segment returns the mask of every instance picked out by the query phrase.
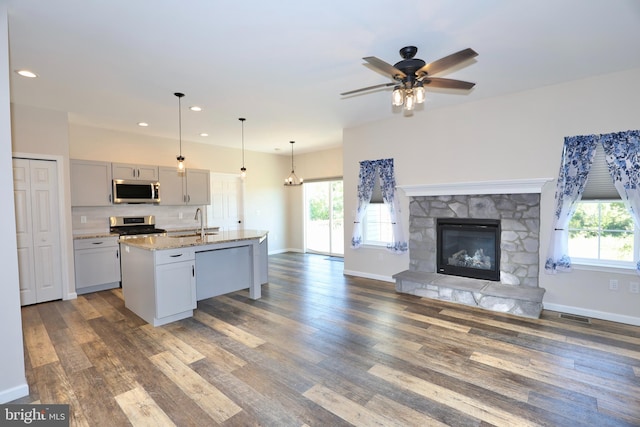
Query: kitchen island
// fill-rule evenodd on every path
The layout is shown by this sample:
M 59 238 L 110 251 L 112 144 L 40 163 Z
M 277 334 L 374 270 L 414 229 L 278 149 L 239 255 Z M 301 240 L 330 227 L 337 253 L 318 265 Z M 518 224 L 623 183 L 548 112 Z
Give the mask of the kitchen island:
M 199 300 L 248 288 L 250 298 L 258 300 L 261 296 L 261 285 L 268 281 L 267 231 L 255 230 L 236 230 L 211 233 L 173 237 L 165 236 L 145 237 L 121 240 L 122 291 L 126 307 L 155 327 L 191 316 Z

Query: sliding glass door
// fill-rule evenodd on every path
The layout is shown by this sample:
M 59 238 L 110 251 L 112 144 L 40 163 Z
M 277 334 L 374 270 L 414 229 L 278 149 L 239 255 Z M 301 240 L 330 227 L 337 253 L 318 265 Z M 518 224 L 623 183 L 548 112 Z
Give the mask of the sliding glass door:
M 333 180 L 331 181 L 309 182 L 304 183 L 305 203 L 305 231 L 306 251 L 320 253 L 335 256 L 344 256 L 343 207 L 343 180 Z

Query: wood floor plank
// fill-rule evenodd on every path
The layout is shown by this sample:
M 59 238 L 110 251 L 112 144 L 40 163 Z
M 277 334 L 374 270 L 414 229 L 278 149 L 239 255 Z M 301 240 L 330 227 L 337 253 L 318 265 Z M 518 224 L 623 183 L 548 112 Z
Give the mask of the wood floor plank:
M 124 393 L 115 396 L 116 401 L 128 418 L 129 422 L 134 426 L 150 427 L 167 426 L 167 427 L 176 425 L 156 403 L 143 388 L 137 387 Z
M 163 328 L 156 328 L 149 324 L 145 324 L 139 328 L 148 335 L 150 339 L 159 343 L 184 363 L 186 364 L 190 364 L 205 357 L 204 355 L 188 344 L 178 338 Z
M 393 426 L 404 427 L 404 423 L 388 418 L 384 415 L 368 409 L 336 393 L 330 389 L 321 385 L 316 385 L 302 394 L 307 398 L 355 426 Z
M 34 368 L 58 361 L 58 356 L 45 327 L 41 322 L 40 324 L 27 327 L 23 329 L 24 339 L 27 350 L 30 356 L 31 364 Z
M 498 426 L 537 426 L 540 425 L 532 420 L 521 418 L 501 409 L 487 405 L 478 399 L 456 393 L 443 387 L 427 382 L 421 379 L 382 365 L 375 365 L 368 372 L 397 386 L 441 403 L 448 406 L 462 411 L 467 414 L 485 422 Z
M 432 417 L 414 410 L 406 406 L 402 405 L 391 399 L 376 394 L 364 407 L 376 413 L 384 414 L 386 418 L 389 418 L 399 425 L 406 426 L 417 426 L 422 425 L 432 427 L 444 427 L 448 425 Z
M 109 389 L 113 395 L 119 395 L 137 387 L 138 385 L 134 375 L 124 364 L 111 348 L 107 347 L 103 341 L 99 340 L 93 340 L 82 345 L 83 352 L 87 355 L 87 357 L 95 368 L 96 372 L 100 374 L 102 380 Z
M 593 319 L 589 324 L 577 324 L 545 309 L 540 319 L 530 319 L 395 292 L 394 283 L 344 275 L 344 264 L 334 257 L 297 253 L 269 255 L 269 283 L 262 286 L 262 299 L 251 300 L 246 290 L 199 301 L 194 316 L 155 329 L 124 307 L 121 289 L 96 292 L 68 301 L 53 301 L 22 308 L 26 376 L 30 394 L 14 403 L 69 403 L 73 426 L 105 425 L 250 426 L 326 426 L 381 425 L 475 427 L 532 425 L 586 427 L 640 426 L 640 327 Z
M 206 381 L 182 362 L 170 352 L 163 352 L 150 358 L 151 361 L 168 377 L 186 393 L 216 422 L 222 423 L 242 410 L 239 406 L 222 393 L 213 385 Z
M 85 297 L 81 295 L 74 299 L 70 301 L 86 320 L 94 319 L 95 318 L 103 316 L 99 311 L 94 308 Z
M 74 339 L 77 343 L 82 344 L 99 339 L 93 330 L 86 321 L 86 320 L 78 310 L 74 309 L 75 310 L 68 310 L 62 313 L 63 318 L 69 329 L 73 331 L 73 335 Z
M 75 342 L 75 335 L 67 328 L 59 329 L 50 333 L 51 344 L 54 346 L 61 364 L 66 372 L 74 372 L 89 368 L 93 365 L 91 362 L 83 351 L 79 343 Z
M 77 426 L 91 426 L 83 411 L 79 401 L 78 390 L 76 390 L 59 363 L 50 363 L 33 369 L 34 379 L 37 383 L 38 393 L 39 397 L 36 401 L 43 404 L 68 404 L 70 409 L 70 425 Z
M 470 359 L 515 374 L 524 376 L 559 387 L 566 387 L 586 395 L 596 398 L 599 407 L 606 407 L 616 411 L 620 414 L 624 414 L 626 418 L 633 419 L 640 424 L 640 387 L 624 387 L 626 393 L 620 393 L 620 384 L 582 374 L 578 374 L 562 368 L 539 365 L 537 366 L 531 365 L 527 366 L 517 365 L 501 359 L 486 355 L 474 353 Z
M 200 322 L 221 333 L 251 348 L 255 348 L 265 343 L 265 341 L 236 326 L 231 325 L 208 314 L 202 311 L 196 311 L 194 314 L 194 318 Z
M 211 330 L 207 328 L 201 327 L 194 321 L 192 321 L 187 324 L 193 327 L 187 327 L 183 326 L 186 322 L 174 325 L 168 325 L 167 328 L 178 338 L 193 347 L 198 349 L 199 353 L 212 363 L 224 370 L 231 372 L 247 364 L 245 360 L 233 353 L 220 346 L 218 340 L 212 336 Z

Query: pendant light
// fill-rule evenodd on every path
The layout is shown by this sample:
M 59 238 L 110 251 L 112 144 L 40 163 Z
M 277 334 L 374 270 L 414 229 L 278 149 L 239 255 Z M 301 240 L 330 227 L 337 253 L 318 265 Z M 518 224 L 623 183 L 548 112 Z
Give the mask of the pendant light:
M 296 141 L 290 141 L 291 147 L 291 172 L 289 176 L 285 179 L 284 184 L 286 186 L 299 186 L 303 184 L 303 179 L 299 179 L 295 173 L 294 169 L 293 154 L 293 145 Z
M 242 145 L 242 164 L 240 177 L 244 180 L 246 177 L 246 170 L 244 160 L 244 122 L 247 118 L 240 118 L 237 120 L 241 121 L 241 129 L 242 129 L 241 133 Z
M 179 155 L 176 157 L 177 161 L 177 168 L 178 174 L 184 174 L 184 162 L 185 158 L 182 156 L 181 149 L 182 144 L 181 135 L 181 98 L 186 96 L 182 93 L 177 92 L 173 94 L 178 98 L 179 125 Z

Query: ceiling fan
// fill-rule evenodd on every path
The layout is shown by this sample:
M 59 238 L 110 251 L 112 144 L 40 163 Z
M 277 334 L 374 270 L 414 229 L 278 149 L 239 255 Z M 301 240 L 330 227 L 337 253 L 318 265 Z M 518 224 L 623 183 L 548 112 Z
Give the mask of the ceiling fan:
M 393 93 L 392 100 L 394 106 L 404 106 L 405 110 L 413 110 L 415 104 L 424 102 L 425 96 L 424 87 L 468 90 L 474 87 L 475 83 L 445 78 L 433 77 L 433 75 L 443 72 L 479 55 L 473 49 L 468 48 L 452 54 L 427 64 L 423 59 L 414 58 L 418 50 L 416 46 L 406 46 L 399 50 L 402 60 L 393 65 L 373 56 L 363 58 L 370 66 L 391 78 L 393 82 L 385 83 L 341 93 L 342 96 L 348 95 L 385 87 L 395 86 Z

